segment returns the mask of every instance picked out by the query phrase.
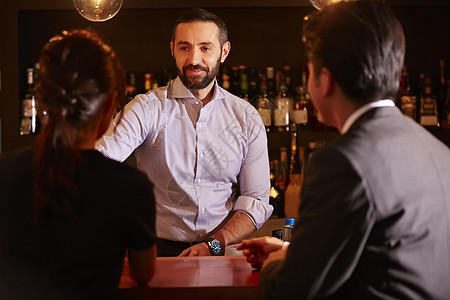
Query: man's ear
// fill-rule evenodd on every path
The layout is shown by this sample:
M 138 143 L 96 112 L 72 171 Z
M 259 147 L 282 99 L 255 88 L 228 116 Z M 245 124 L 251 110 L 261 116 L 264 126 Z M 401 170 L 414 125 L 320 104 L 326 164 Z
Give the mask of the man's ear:
M 222 51 L 221 60 L 220 58 L 221 63 L 224 63 L 227 57 L 228 56 L 231 49 L 231 45 L 229 41 L 227 41 L 227 43 L 226 41 L 222 47 Z
M 323 96 L 329 96 L 334 92 L 336 83 L 332 74 L 330 70 L 326 68 L 322 68 L 320 76 L 322 97 Z
M 171 40 L 169 47 L 170 45 L 170 49 L 172 57 L 174 57 L 173 40 L 172 42 Z

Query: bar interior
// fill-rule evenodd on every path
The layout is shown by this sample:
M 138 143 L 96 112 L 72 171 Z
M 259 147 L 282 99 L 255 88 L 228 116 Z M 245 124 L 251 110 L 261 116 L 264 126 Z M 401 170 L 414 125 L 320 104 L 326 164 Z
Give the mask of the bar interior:
M 245 99 L 258 109 L 264 109 L 262 89 L 289 99 L 291 104 L 288 120 L 265 119 L 270 165 L 271 188 L 270 201 L 274 208 L 272 215 L 261 228 L 252 233 L 250 237 L 277 236 L 285 226 L 285 218 L 296 218 L 297 207 L 287 189 L 294 167 L 301 174 L 311 154 L 339 136 L 338 131 L 322 122 L 312 105 L 306 86 L 307 64 L 301 39 L 303 18 L 316 10 L 309 0 L 230 0 L 226 1 L 206 0 L 124 0 L 119 12 L 109 20 L 102 22 L 92 22 L 82 17 L 76 10 L 72 0 L 26 0 L 0 1 L 0 154 L 32 145 L 40 128 L 39 122 L 34 125 L 25 101 L 31 84 L 39 70 L 38 60 L 41 50 L 53 35 L 62 31 L 80 28 L 92 28 L 101 33 L 112 45 L 123 64 L 127 78 L 127 98 L 132 99 L 136 95 L 167 84 L 178 75 L 169 47 L 173 23 L 184 10 L 194 7 L 202 7 L 222 17 L 227 25 L 232 49 L 217 78 L 219 85 L 233 94 Z M 396 104 L 404 114 L 410 116 L 450 148 L 450 2 L 446 0 L 388 0 L 387 2 L 402 24 L 406 39 L 406 56 Z M 250 266 L 240 252 L 227 246 L 224 257 L 167 258 L 158 257 L 156 261 L 156 274 L 146 287 L 139 286 L 130 278 L 128 262 L 126 258 L 119 286 L 119 299 L 192 299 L 213 297 L 217 299 L 262 299 L 258 286 L 259 272 Z M 133 154 L 125 162 L 128 166 L 137 166 Z M 421 105 L 427 97 L 433 101 L 432 108 Z

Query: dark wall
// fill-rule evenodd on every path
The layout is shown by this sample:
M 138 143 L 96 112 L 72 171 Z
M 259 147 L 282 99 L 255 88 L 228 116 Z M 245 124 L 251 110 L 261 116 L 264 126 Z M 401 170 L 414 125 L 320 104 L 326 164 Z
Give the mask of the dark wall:
M 162 68 L 173 67 L 169 46 L 172 24 L 185 8 L 167 8 L 123 9 L 111 20 L 103 23 L 93 23 L 84 19 L 74 10 L 18 10 L 17 23 L 18 63 L 17 77 L 18 99 L 5 99 L 9 102 L 1 105 L 3 121 L 3 136 L 9 137 L 3 143 L 3 151 L 14 149 L 31 142 L 32 138 L 18 136 L 19 127 L 20 99 L 25 86 L 26 68 L 33 65 L 37 60 L 41 49 L 51 36 L 65 29 L 82 28 L 91 27 L 103 33 L 117 51 L 126 69 L 137 73 L 138 89 L 142 90 L 144 72 L 149 71 L 159 72 Z M 220 15 L 228 25 L 232 47 L 231 53 L 226 62 L 227 66 L 243 65 L 256 67 L 261 69 L 270 65 L 277 67 L 290 64 L 295 70 L 305 63 L 301 42 L 301 26 L 303 17 L 315 9 L 307 7 L 240 7 L 210 8 L 210 10 Z M 450 66 L 450 6 L 403 6 L 392 6 L 404 27 L 407 43 L 406 63 L 413 86 L 417 84 L 419 73 L 431 74 L 437 81 L 439 70 L 439 59 L 445 59 Z M 298 78 L 294 71 L 294 81 Z M 1 44 L 2 49 L 8 46 Z
M 19 11 L 19 62 L 20 74 L 26 74 L 26 68 L 33 65 L 38 58 L 40 49 L 51 36 L 65 29 L 83 28 L 90 27 L 102 32 L 112 43 L 127 70 L 136 72 L 138 84 L 143 85 L 143 72 L 148 71 L 157 72 L 163 68 L 174 67 L 170 53 L 169 45 L 173 23 L 184 9 L 154 9 L 136 10 L 124 9 L 110 21 L 102 23 L 93 23 L 85 20 L 74 11 Z M 232 50 L 226 62 L 228 66 L 244 65 L 262 68 L 271 65 L 276 67 L 286 65 L 299 66 L 305 63 L 302 55 L 301 34 L 301 24 L 303 16 L 313 11 L 313 8 L 222 8 L 210 10 L 220 15 L 228 25 L 230 41 L 232 45 Z M 20 82 L 26 83 L 21 77 Z

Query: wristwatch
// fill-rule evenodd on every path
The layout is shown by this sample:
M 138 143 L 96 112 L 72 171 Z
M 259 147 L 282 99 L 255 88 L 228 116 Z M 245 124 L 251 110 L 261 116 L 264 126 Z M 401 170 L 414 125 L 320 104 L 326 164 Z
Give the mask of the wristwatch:
M 212 256 L 223 256 L 224 254 L 224 248 L 222 244 L 217 240 L 212 238 L 207 238 L 205 241 L 207 244 L 210 252 Z

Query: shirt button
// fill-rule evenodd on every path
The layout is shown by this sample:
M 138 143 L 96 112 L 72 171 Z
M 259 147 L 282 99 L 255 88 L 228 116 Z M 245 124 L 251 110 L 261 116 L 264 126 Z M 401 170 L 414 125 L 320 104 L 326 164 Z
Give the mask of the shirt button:
M 197 101 L 194 103 L 198 105 L 199 103 L 199 101 Z
M 201 183 L 201 179 L 197 179 L 197 183 Z
M 202 124 L 200 122 L 198 125 L 199 130 L 200 129 L 202 128 Z
M 201 157 L 205 156 L 204 155 L 204 154 L 201 150 L 199 153 L 200 158 Z
M 204 207 L 202 207 L 201 211 L 204 212 L 205 212 L 206 208 Z

